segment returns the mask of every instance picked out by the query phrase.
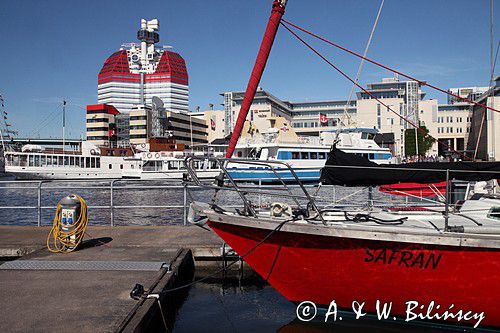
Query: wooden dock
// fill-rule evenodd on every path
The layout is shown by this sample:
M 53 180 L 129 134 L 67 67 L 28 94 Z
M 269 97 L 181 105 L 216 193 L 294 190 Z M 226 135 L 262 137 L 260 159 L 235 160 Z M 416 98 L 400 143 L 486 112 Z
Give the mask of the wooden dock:
M 68 331 L 89 332 L 119 332 L 164 331 L 162 312 L 168 326 L 172 325 L 177 298 L 183 298 L 182 293 L 162 293 L 160 292 L 191 281 L 196 258 L 221 257 L 222 241 L 213 233 L 194 226 L 149 226 L 89 227 L 85 242 L 78 250 L 68 254 L 52 253 L 47 250 L 45 244 L 49 227 L 24 227 L 0 226 L 0 260 L 19 258 L 0 265 L 0 275 L 4 304 L 0 309 L 0 332 L 61 332 Z M 132 299 L 129 294 L 137 282 L 152 293 L 160 293 L 163 312 L 155 298 Z

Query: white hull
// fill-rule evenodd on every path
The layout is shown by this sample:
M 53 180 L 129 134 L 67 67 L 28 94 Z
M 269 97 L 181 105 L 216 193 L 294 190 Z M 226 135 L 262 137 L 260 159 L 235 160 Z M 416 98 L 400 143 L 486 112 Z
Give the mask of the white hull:
M 169 179 L 182 180 L 184 176 L 187 172 L 186 170 L 180 170 L 178 171 L 142 171 L 138 173 L 134 173 L 128 172 L 123 174 L 123 177 L 126 178 L 146 180 L 158 180 Z M 200 179 L 208 179 L 213 178 L 219 174 L 221 170 L 207 170 L 209 171 L 198 170 L 197 174 Z
M 53 170 L 48 170 L 45 168 L 39 168 L 39 170 L 33 170 L 36 168 L 30 168 L 30 170 L 22 170 L 21 168 L 11 167 L 6 167 L 6 173 L 14 176 L 18 179 L 37 180 L 55 180 L 88 179 L 118 179 L 122 178 L 121 172 L 108 172 L 101 170 L 93 170 L 91 171 L 83 169 L 72 169 L 68 168 Z

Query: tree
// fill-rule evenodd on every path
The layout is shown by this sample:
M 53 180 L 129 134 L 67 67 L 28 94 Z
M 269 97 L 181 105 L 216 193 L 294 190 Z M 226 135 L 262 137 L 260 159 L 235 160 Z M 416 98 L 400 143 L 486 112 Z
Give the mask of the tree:
M 431 148 L 435 140 L 430 136 L 428 135 L 429 131 L 425 126 L 420 126 L 421 130 L 413 128 L 405 130 L 405 156 L 412 156 L 417 155 L 416 149 L 415 138 L 415 131 L 417 131 L 418 145 L 418 155 L 423 156 L 425 155 L 427 151 Z M 424 135 L 423 130 L 425 133 Z

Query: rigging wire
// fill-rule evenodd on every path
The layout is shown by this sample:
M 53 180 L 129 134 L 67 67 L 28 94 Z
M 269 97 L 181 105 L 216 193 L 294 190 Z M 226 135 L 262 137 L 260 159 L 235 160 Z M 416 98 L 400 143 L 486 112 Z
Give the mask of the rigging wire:
M 373 95 L 373 94 L 356 82 L 344 72 L 303 39 L 299 36 L 292 30 L 286 25 L 281 22 L 284 27 L 288 31 L 317 55 L 328 64 L 332 67 L 339 73 L 351 82 L 385 107 L 392 112 L 401 119 L 408 123 L 418 130 L 423 133 L 424 137 L 428 136 L 433 139 L 439 144 L 443 145 L 451 151 L 455 152 L 462 156 L 466 159 L 471 159 L 463 153 L 455 150 L 449 145 L 442 141 L 440 141 L 435 138 L 428 133 L 419 126 L 406 118 L 395 111 L 388 105 Z
M 493 17 L 493 0 L 490 0 L 490 4 L 489 8 L 490 12 L 489 14 L 490 26 L 490 71 L 491 69 L 489 85 L 491 87 L 493 82 L 494 70 L 495 65 L 494 64 L 494 38 Z
M 500 40 L 497 45 L 494 61 L 493 65 L 493 69 L 492 71 L 494 74 L 495 70 L 496 64 L 499 51 L 500 45 Z
M 37 127 L 28 135 L 29 137 L 34 135 L 34 134 L 38 133 L 43 129 L 48 126 L 51 121 L 62 112 L 62 111 L 57 108 L 49 114 L 40 122 L 39 121 L 38 127 Z M 58 107 L 62 105 L 63 104 L 57 103 L 60 104 Z
M 382 0 L 377 14 L 370 34 L 362 57 L 366 57 L 377 25 L 382 11 L 385 0 Z M 348 113 L 347 110 L 351 102 L 354 91 L 356 86 L 353 84 L 350 91 L 348 98 L 348 100 L 344 109 L 344 116 L 348 116 L 347 117 L 350 122 L 351 118 Z M 361 73 L 365 60 L 361 59 L 355 78 L 355 82 L 359 82 L 359 77 Z M 340 123 L 343 123 L 342 119 Z
M 57 109 L 48 114 L 40 123 L 39 121 L 38 127 L 31 131 L 28 137 L 33 136 L 38 133 L 39 134 L 41 133 L 39 132 L 49 126 L 54 119 L 62 113 L 62 110 Z M 66 106 L 69 107 L 73 107 L 71 106 L 77 107 L 81 109 L 86 110 L 87 109 L 83 106 L 78 104 L 72 103 L 67 103 Z M 63 105 L 63 103 L 59 102 L 57 103 L 58 107 Z M 66 123 L 68 126 L 69 122 L 69 121 L 67 117 L 66 118 Z
M 493 56 L 494 43 L 493 24 L 493 0 L 490 0 L 490 8 L 489 6 L 490 13 L 489 17 L 490 37 L 490 72 L 489 89 L 487 93 L 488 96 L 491 92 L 491 96 L 494 96 L 493 80 L 494 74 L 494 70 L 496 61 L 496 57 Z M 474 161 L 478 153 L 483 129 L 484 123 L 486 119 L 486 112 L 483 112 L 480 125 L 475 147 L 474 154 Z M 494 132 L 494 126 L 491 131 Z
M 181 286 L 168 289 L 162 291 L 157 294 L 164 294 L 172 292 L 183 289 L 204 281 L 217 275 L 225 271 L 230 267 L 242 260 L 255 251 L 258 247 L 264 243 L 275 233 L 280 231 L 285 224 L 294 220 L 295 219 L 288 219 L 281 222 L 273 229 L 261 240 L 253 246 L 250 249 L 240 256 L 240 258 L 231 262 L 223 268 L 216 271 L 215 272 L 204 277 Z
M 418 82 L 420 85 L 429 87 L 436 90 L 464 101 L 468 102 L 495 112 L 500 112 L 500 110 L 495 109 L 486 105 L 458 95 L 440 88 L 425 81 L 420 80 L 409 75 L 387 66 L 380 63 L 367 57 L 364 57 L 358 53 L 357 53 L 329 40 L 303 28 L 287 20 L 282 19 L 280 23 L 288 29 L 286 30 L 292 31 L 285 25 L 287 24 L 303 32 L 324 42 L 342 50 L 355 56 L 365 60 L 371 63 L 394 73 L 402 76 L 411 80 Z

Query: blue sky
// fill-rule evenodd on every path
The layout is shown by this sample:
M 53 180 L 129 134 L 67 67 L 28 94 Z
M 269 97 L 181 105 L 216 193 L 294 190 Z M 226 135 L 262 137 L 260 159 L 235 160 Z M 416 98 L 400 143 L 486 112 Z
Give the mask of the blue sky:
M 190 109 L 200 106 L 203 111 L 211 103 L 219 107 L 223 100 L 219 95 L 223 91 L 244 90 L 269 16 L 272 0 L 183 0 L 116 1 L 96 0 L 78 1 L 64 0 L 12 1 L 5 0 L 0 3 L 0 93 L 4 95 L 10 119 L 22 135 L 61 137 L 61 99 L 67 99 L 68 136 L 79 137 L 84 131 L 85 105 L 95 103 L 97 99 L 97 75 L 105 59 L 125 42 L 135 41 L 140 19 L 158 18 L 161 24 L 160 45 L 172 45 L 186 60 L 190 79 Z M 486 85 L 489 79 L 489 0 L 420 0 L 386 0 L 384 7 L 368 56 L 444 88 L 461 86 Z M 351 85 L 299 43 L 281 27 L 260 85 L 280 98 L 297 101 L 347 98 Z M 380 3 L 376 0 L 289 0 L 285 18 L 356 51 L 363 50 Z M 314 41 L 314 45 L 350 75 L 355 74 L 359 61 L 353 57 Z M 363 85 L 392 75 L 374 66 L 366 64 L 359 80 Z M 427 90 L 429 97 L 445 101 L 446 97 Z M 494 15 L 500 18 L 500 4 L 496 0 Z M 500 34 L 495 28 L 496 41 Z

